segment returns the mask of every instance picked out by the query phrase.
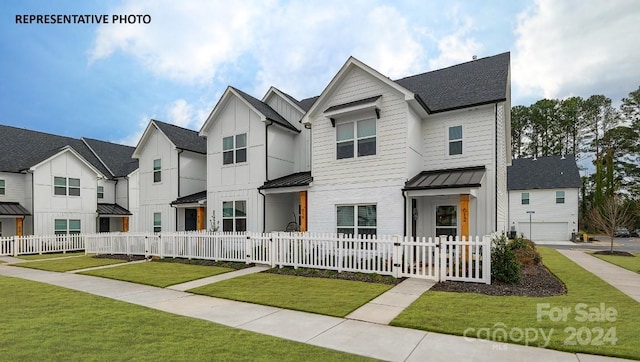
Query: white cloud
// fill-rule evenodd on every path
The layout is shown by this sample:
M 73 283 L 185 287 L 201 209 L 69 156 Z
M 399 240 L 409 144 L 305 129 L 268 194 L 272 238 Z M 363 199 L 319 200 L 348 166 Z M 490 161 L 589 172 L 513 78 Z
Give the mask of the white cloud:
M 465 62 L 471 61 L 474 55 L 480 56 L 482 45 L 472 37 L 471 33 L 475 29 L 473 20 L 471 17 L 459 14 L 458 8 L 454 8 L 449 16 L 450 20 L 454 25 L 454 31 L 438 39 L 434 39 L 437 43 L 440 54 L 437 58 L 433 59 L 429 62 L 431 69 L 438 69 Z
M 178 99 L 172 103 L 169 107 L 168 112 L 168 122 L 179 126 L 187 129 L 194 120 L 193 117 L 193 106 L 189 104 L 186 100 L 182 99 Z
M 121 139 L 112 141 L 115 143 L 132 146 L 135 147 L 142 136 L 150 120 L 150 117 L 146 115 L 139 117 L 137 124 L 137 128 L 136 131 L 132 133 Z
M 517 40 L 512 66 L 512 78 L 516 92 L 522 96 L 532 96 L 554 98 L 562 98 L 572 95 L 588 96 L 592 94 L 604 94 L 616 101 L 637 87 L 640 76 L 640 39 L 637 32 L 640 15 L 640 3 L 634 0 L 598 1 L 569 1 L 537 0 L 533 6 L 519 15 L 516 31 Z

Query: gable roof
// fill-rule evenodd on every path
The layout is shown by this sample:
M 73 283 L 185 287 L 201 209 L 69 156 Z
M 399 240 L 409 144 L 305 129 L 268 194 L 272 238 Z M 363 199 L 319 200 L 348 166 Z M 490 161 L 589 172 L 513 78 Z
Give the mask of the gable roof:
M 154 123 L 177 148 L 203 154 L 207 154 L 206 144 L 206 140 L 198 135 L 197 131 L 192 130 L 181 127 L 153 119 L 150 121 Z
M 19 173 L 26 170 L 40 163 L 61 152 L 66 148 L 70 148 L 78 155 L 102 174 L 108 178 L 111 174 L 109 171 L 82 140 L 9 126 L 4 125 L 0 125 L 0 171 Z
M 299 102 L 302 109 L 306 112 L 307 112 L 319 97 L 320 96 L 316 96 L 304 99 L 303 99 Z
M 547 189 L 562 188 L 580 188 L 582 184 L 577 165 L 573 155 L 567 155 L 565 156 L 550 156 L 540 157 L 536 159 L 530 158 L 516 159 L 512 160 L 512 165 L 507 167 L 507 190 Z
M 136 148 L 128 146 L 87 138 L 81 138 L 81 139 L 104 165 L 110 172 L 113 177 L 125 177 L 138 168 L 138 160 L 132 158 L 132 154 L 135 149 Z
M 510 53 L 509 52 L 483 58 L 445 68 L 411 76 L 396 80 L 395 82 L 418 96 L 427 107 L 430 113 L 434 113 L 463 108 L 506 100 L 508 94 Z
M 290 95 L 273 86 L 271 86 L 261 101 L 266 103 L 266 101 L 270 95 L 274 94 L 286 100 L 287 101 L 298 110 L 304 114 L 306 111 L 301 106 L 300 101 L 299 101 Z
M 266 119 L 272 121 L 277 124 L 283 127 L 296 132 L 300 132 L 300 131 L 274 110 L 270 106 L 263 102 L 234 87 L 229 87 L 232 89 L 260 113 L 265 116 Z

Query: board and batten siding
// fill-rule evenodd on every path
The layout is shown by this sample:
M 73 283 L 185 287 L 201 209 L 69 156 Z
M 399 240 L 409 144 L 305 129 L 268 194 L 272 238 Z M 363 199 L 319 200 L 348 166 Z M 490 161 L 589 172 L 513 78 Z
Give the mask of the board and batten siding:
M 180 189 L 177 197 L 187 196 L 205 190 L 207 186 L 206 177 L 206 155 L 185 150 L 179 153 L 180 161 L 180 178 L 179 185 Z
M 81 231 L 87 233 L 96 232 L 97 204 L 97 186 L 98 174 L 70 152 L 62 152 L 47 161 L 38 165 L 33 172 L 34 181 L 33 186 L 34 190 L 33 217 L 33 233 L 37 235 L 50 235 L 54 233 L 54 219 L 81 220 Z M 80 180 L 80 196 L 54 195 L 54 177 L 76 178 Z
M 0 172 L 0 180 L 4 180 L 5 193 L 0 195 L 0 202 L 17 202 L 27 209 L 31 211 L 31 203 L 30 198 L 27 204 L 27 199 L 26 188 L 31 189 L 31 175 L 29 175 L 18 173 Z M 11 216 L 7 217 L 0 216 L 0 221 L 2 224 L 1 236 L 13 236 L 16 232 L 16 217 Z M 23 225 L 23 233 L 28 234 L 27 229 L 30 229 L 30 217 L 25 217 Z
M 103 187 L 103 199 L 97 199 L 97 203 L 105 203 L 112 204 L 116 202 L 116 182 L 111 180 L 105 179 L 99 179 L 97 185 Z M 97 196 L 97 190 L 96 192 L 96 198 Z
M 245 102 L 232 95 L 226 101 L 218 117 L 209 128 L 207 135 L 207 220 L 211 220 L 214 214 L 217 222 L 222 226 L 222 202 L 245 200 L 247 204 L 247 231 L 261 232 L 263 227 L 262 222 L 262 210 L 263 200 L 257 189 L 266 180 L 265 147 L 265 124 L 257 113 L 248 107 Z M 247 163 L 223 165 L 223 138 L 243 133 L 247 133 Z
M 518 230 L 518 223 L 529 223 L 529 215 L 526 211 L 536 211 L 531 216 L 532 223 L 566 223 L 566 232 L 561 240 L 569 240 L 572 232 L 578 232 L 578 212 L 579 188 L 559 188 L 557 189 L 512 190 L 509 191 L 509 225 L 515 225 L 518 235 L 523 232 L 528 234 L 528 230 Z M 565 204 L 556 204 L 556 191 L 565 191 Z M 529 193 L 529 204 L 522 206 L 521 199 L 521 195 L 524 191 Z
M 497 141 L 496 152 L 497 150 L 496 170 L 497 174 L 496 195 L 496 227 L 496 231 L 507 231 L 508 223 L 508 201 L 507 178 L 507 164 L 510 157 L 507 150 L 510 146 L 510 133 L 508 136 L 506 124 L 507 120 L 505 114 L 511 110 L 506 110 L 507 106 L 504 102 L 496 105 Z
M 296 139 L 299 135 L 294 133 L 274 124 L 267 128 L 267 139 L 268 145 L 267 149 L 268 155 L 267 159 L 268 165 L 268 179 L 271 180 L 294 173 L 297 170 L 295 166 L 297 153 L 296 150 Z

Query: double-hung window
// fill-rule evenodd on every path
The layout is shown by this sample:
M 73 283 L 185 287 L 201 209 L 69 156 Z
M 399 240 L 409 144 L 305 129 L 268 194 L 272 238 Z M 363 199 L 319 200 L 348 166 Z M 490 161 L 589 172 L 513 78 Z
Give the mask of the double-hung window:
M 104 187 L 102 186 L 98 186 L 97 189 L 97 198 L 99 199 L 103 199 L 104 197 Z
M 362 120 L 351 122 L 346 122 L 336 125 L 336 153 L 337 159 L 342 159 L 367 156 L 376 154 L 376 118 Z
M 223 163 L 224 165 L 236 163 L 242 163 L 247 161 L 247 135 L 248 134 L 244 133 L 233 136 L 225 137 L 223 139 Z
M 161 159 L 155 159 L 153 162 L 153 183 L 157 183 L 161 182 L 162 178 L 161 173 L 162 164 L 161 163 Z
M 463 152 L 463 129 L 461 125 L 456 126 L 448 127 L 448 155 L 461 155 Z
M 54 195 L 63 195 L 76 196 L 80 196 L 80 179 L 74 178 L 54 177 Z
M 160 213 L 154 213 L 153 216 L 153 229 L 154 233 L 157 233 L 162 231 L 162 214 Z
M 564 204 L 565 202 L 565 191 L 556 191 L 556 195 L 555 200 L 556 200 L 556 204 Z
M 521 204 L 524 205 L 528 205 L 530 202 L 530 196 L 528 192 L 525 192 L 521 193 Z
M 223 201 L 223 231 L 232 232 L 242 232 L 247 230 L 246 201 L 242 200 L 238 201 Z
M 0 180 L 0 195 L 5 195 L 5 180 L 1 179 Z
M 81 221 L 76 219 L 54 219 L 54 234 L 58 235 L 75 234 L 81 234 Z
M 340 233 L 350 235 L 377 235 L 377 208 L 375 204 L 371 205 L 340 205 L 336 207 L 337 232 Z

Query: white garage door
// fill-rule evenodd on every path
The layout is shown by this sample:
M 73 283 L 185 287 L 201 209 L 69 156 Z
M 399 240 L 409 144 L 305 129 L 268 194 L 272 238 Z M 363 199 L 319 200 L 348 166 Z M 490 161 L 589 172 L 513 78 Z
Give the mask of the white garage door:
M 568 233 L 568 223 L 564 222 L 535 222 L 531 223 L 531 231 L 532 237 L 529 236 L 530 230 L 529 222 L 518 222 L 518 235 L 523 232 L 526 237 L 534 241 L 566 241 L 570 239 L 570 235 Z

